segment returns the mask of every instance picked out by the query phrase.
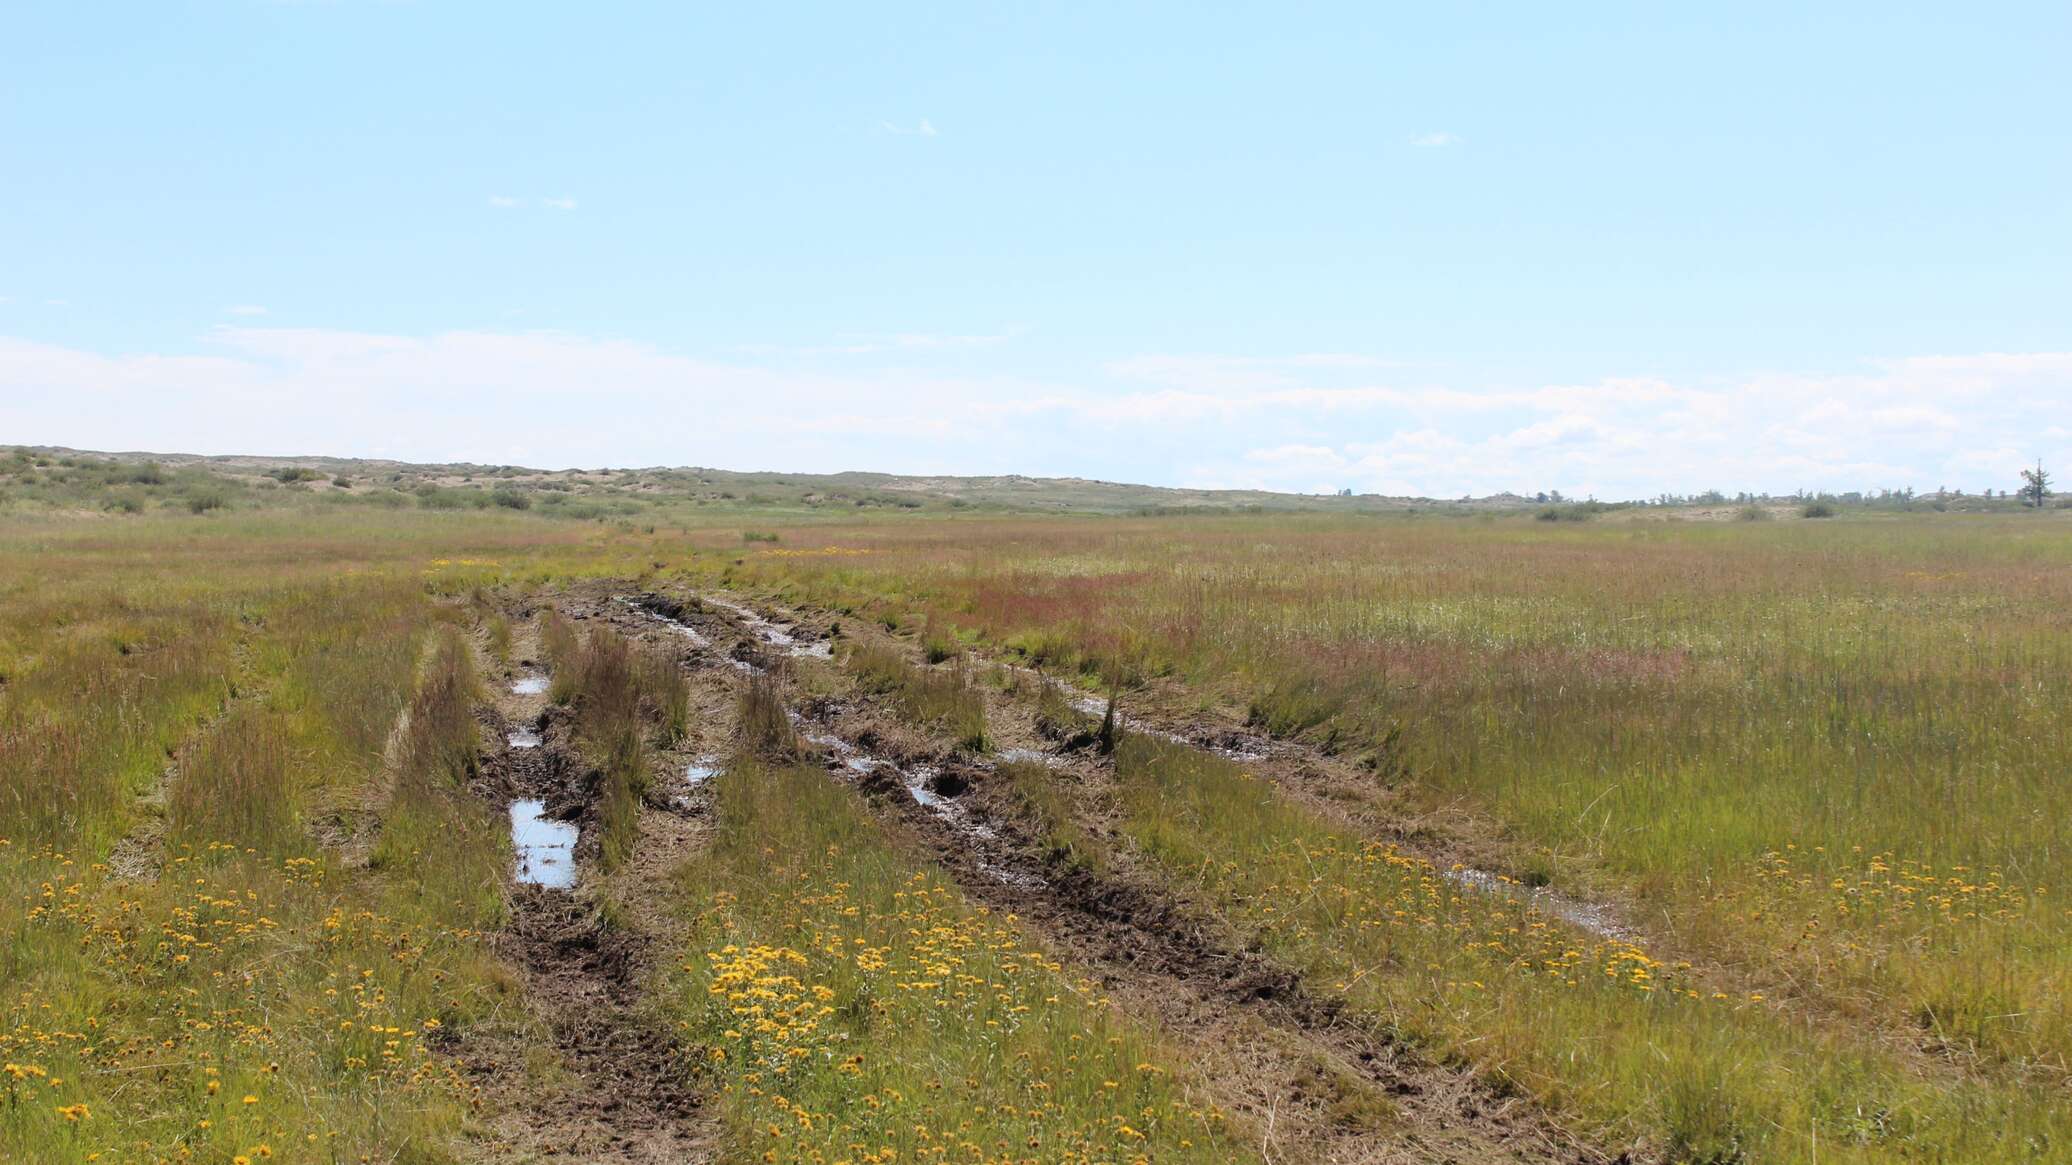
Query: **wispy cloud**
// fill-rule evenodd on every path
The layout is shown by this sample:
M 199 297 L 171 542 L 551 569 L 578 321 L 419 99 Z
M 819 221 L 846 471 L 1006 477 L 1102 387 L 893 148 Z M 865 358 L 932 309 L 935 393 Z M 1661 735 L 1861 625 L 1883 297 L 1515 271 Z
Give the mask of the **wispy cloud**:
M 492 208 L 502 210 L 517 209 L 532 205 L 547 209 L 569 211 L 576 209 L 577 203 L 573 197 L 542 197 L 533 202 L 523 198 L 505 195 L 493 195 L 488 198 L 488 205 Z
M 880 127 L 884 132 L 904 136 L 912 136 L 933 137 L 938 136 L 938 132 L 929 119 L 923 118 L 914 126 L 902 126 L 889 121 L 880 121 Z
M 1054 473 L 1169 484 L 1440 496 L 1549 489 L 1614 499 L 1707 489 L 2011 488 L 2023 464 L 2072 465 L 2072 432 L 2058 413 L 2072 353 L 2011 353 L 1869 361 L 1844 372 L 1771 373 L 1697 384 L 1641 377 L 1488 390 L 1418 382 L 1383 358 L 1323 352 L 1280 357 L 1140 356 L 1061 384 L 996 372 L 937 372 L 919 353 L 982 349 L 1009 336 L 914 331 L 857 337 L 838 348 L 707 359 L 640 344 L 547 332 L 453 332 L 424 336 L 240 325 L 214 328 L 201 351 L 116 355 L 0 336 L 0 431 L 58 444 L 215 452 L 267 449 L 449 460 L 463 448 L 529 447 L 545 464 L 707 464 L 806 471 L 854 468 L 899 472 Z M 851 359 L 859 347 L 894 354 L 885 362 Z
M 223 312 L 230 315 L 245 317 L 263 316 L 268 314 L 268 309 L 260 305 L 245 304 L 226 307 Z
M 1453 132 L 1437 131 L 1414 135 L 1408 140 L 1412 146 L 1428 148 L 1438 148 L 1461 144 L 1464 140 Z
M 493 208 L 500 209 L 512 209 L 521 206 L 521 200 L 515 197 L 500 195 L 493 195 L 488 198 L 488 205 Z
M 541 200 L 544 207 L 557 210 L 571 211 L 577 208 L 577 201 L 571 197 L 548 197 Z

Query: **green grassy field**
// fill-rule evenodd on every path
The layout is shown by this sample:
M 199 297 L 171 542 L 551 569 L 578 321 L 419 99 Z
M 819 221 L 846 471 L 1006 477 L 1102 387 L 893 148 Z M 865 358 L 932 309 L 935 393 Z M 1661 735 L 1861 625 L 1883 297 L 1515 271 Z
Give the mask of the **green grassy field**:
M 982 749 L 991 729 L 968 693 L 990 659 L 1031 663 L 1163 714 L 1243 721 L 1363 775 L 1372 797 L 1343 813 L 1202 753 L 1128 737 L 1115 760 L 1114 836 L 1093 837 L 1034 766 L 1002 770 L 1080 866 L 1140 861 L 1350 1008 L 1506 1084 L 1601 1139 L 1681 1161 L 2072 1159 L 2071 826 L 2062 810 L 2072 746 L 2072 527 L 2061 514 L 1848 514 L 1826 521 L 1698 522 L 1421 516 L 975 517 L 954 511 L 810 521 L 716 513 L 665 524 L 572 522 L 513 508 L 273 506 L 256 492 L 227 509 L 169 504 L 93 518 L 42 505 L 0 520 L 0 1059 L 0 1157 L 28 1160 L 464 1161 L 485 1100 L 443 1049 L 476 1028 L 525 1033 L 498 951 L 508 851 L 497 809 L 468 794 L 483 668 L 529 631 L 471 594 L 545 592 L 595 577 L 759 596 L 902 632 L 912 655 L 846 653 L 847 673 L 928 730 Z M 1155 1033 L 1127 1024 L 1015 924 L 986 914 L 859 812 L 851 795 L 788 764 L 741 758 L 717 785 L 718 831 L 675 881 L 690 942 L 666 982 L 736 1155 L 911 1160 L 965 1139 L 1006 1159 L 1083 1159 L 1230 1160 L 1242 1156 Z M 679 676 L 622 647 L 568 635 L 547 648 L 563 699 L 618 684 L 644 709 L 641 729 L 576 704 L 584 747 L 610 758 L 614 867 L 634 842 L 644 759 L 693 727 Z M 1583 936 L 1455 884 L 1386 823 L 1617 912 L 1630 936 Z M 773 991 L 814 1067 L 774 1089 L 752 1064 L 782 1064 L 792 1048 L 744 1031 L 735 1058 L 724 996 L 741 985 Z M 948 949 L 971 980 L 959 995 L 929 971 Z M 830 951 L 882 951 L 882 968 Z

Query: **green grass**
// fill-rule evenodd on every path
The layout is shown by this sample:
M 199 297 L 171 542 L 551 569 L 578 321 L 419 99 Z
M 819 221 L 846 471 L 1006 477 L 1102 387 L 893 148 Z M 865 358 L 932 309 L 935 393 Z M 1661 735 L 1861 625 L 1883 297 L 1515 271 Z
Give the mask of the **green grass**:
M 1632 903 L 1636 917 L 1838 1034 L 1874 1033 L 1870 1046 L 1913 1047 L 1987 1079 L 2004 1106 L 2072 1080 L 2072 1010 L 2059 966 L 2072 946 L 2072 917 L 2055 897 L 2072 876 L 2072 826 L 2062 812 L 2072 716 L 2072 541 L 2059 514 L 1841 516 L 1829 522 L 1639 522 L 1624 512 L 1584 523 L 1196 519 L 1152 522 L 971 522 L 950 530 L 884 527 L 798 532 L 784 556 L 726 566 L 730 583 L 876 618 L 928 610 L 931 634 L 959 633 L 1050 669 L 1190 689 L 1178 706 L 1219 705 L 1365 767 L 1404 807 L 1494 823 L 1509 840 L 1512 870 Z M 1872 863 L 2002 895 L 1993 910 L 1858 909 L 1887 878 Z M 1765 1058 L 1764 1037 L 1736 1046 L 1687 1045 L 1693 1073 Z M 1587 1040 L 1621 1038 L 1622 1013 L 1607 1012 Z M 1792 855 L 1787 879 L 1769 873 L 1769 854 Z
M 339 583 L 219 558 L 212 576 L 192 580 L 116 560 L 85 589 L 65 569 L 86 555 L 124 551 L 57 547 L 57 575 L 9 612 L 10 643 L 65 643 L 67 650 L 13 655 L 4 716 L 55 727 L 63 750 L 0 814 L 0 1059 L 14 1067 L 0 1083 L 0 1158 L 44 1162 L 279 1155 L 323 1159 L 444 1160 L 472 1099 L 472 1085 L 428 1045 L 490 1013 L 506 985 L 475 928 L 493 924 L 503 856 L 490 822 L 473 835 L 491 844 L 470 848 L 462 819 L 447 816 L 419 830 L 438 841 L 396 881 L 350 868 L 316 836 L 335 810 L 385 801 L 388 785 L 434 780 L 418 767 L 431 756 L 473 755 L 473 718 L 415 717 L 390 767 L 385 746 L 399 709 L 465 682 L 464 659 L 449 647 L 417 666 L 435 614 L 420 586 L 377 577 Z M 174 762 L 160 830 L 147 792 L 169 758 Z M 407 830 L 414 810 L 395 805 L 384 824 Z
M 902 716 L 920 727 L 942 730 L 964 748 L 982 752 L 987 745 L 984 697 L 974 686 L 968 669 L 961 665 L 946 670 L 919 667 L 910 663 L 898 650 L 886 646 L 859 642 L 851 645 L 842 662 L 863 690 L 889 697 Z
M 1766 1005 L 1760 994 L 1728 993 L 1689 968 L 1652 957 L 1643 945 L 1575 932 L 1494 895 L 1455 885 L 1434 865 L 1328 824 L 1220 756 L 1129 734 L 1117 753 L 1127 837 L 1169 877 L 1192 888 L 1266 947 L 1379 1023 L 1569 1112 L 1604 1144 L 1647 1144 L 1676 1161 L 1893 1161 L 2072 1160 L 2072 1118 L 2050 1085 L 1986 1085 L 1955 1071 L 1928 1077 L 1847 1028 L 1810 1027 Z
M 678 981 L 680 1006 L 738 1156 L 780 1162 L 982 1160 L 1225 1162 L 1254 1160 L 1219 1115 L 1190 1100 L 1184 1066 L 1107 1004 L 1095 983 L 1072 976 L 1012 921 L 965 904 L 946 880 L 907 855 L 860 811 L 854 795 L 816 770 L 739 761 L 717 779 L 718 834 L 679 875 L 680 891 L 697 926 Z

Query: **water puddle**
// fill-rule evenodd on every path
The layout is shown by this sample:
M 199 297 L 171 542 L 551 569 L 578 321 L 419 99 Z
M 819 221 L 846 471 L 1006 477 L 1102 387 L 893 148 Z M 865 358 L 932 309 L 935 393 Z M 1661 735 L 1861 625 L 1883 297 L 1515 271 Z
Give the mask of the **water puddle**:
M 516 878 L 519 882 L 557 889 L 572 888 L 576 879 L 575 847 L 580 831 L 575 824 L 544 817 L 545 803 L 538 799 L 514 800 L 509 807 L 513 845 L 516 857 Z
M 538 695 L 547 692 L 549 685 L 548 678 L 542 675 L 530 674 L 513 679 L 510 690 L 514 695 Z
M 1602 938 L 1625 941 L 1633 937 L 1632 932 L 1617 923 L 1607 907 L 1574 899 L 1543 887 L 1532 887 L 1487 871 L 1465 867 L 1457 867 L 1444 872 L 1444 876 L 1456 885 L 1524 904 L 1531 909 Z
M 535 729 L 521 727 L 510 730 L 507 734 L 507 745 L 514 749 L 527 749 L 539 747 L 542 743 L 542 736 Z
M 695 628 L 680 620 L 655 609 L 646 601 L 627 596 L 617 596 L 616 601 L 689 640 L 693 646 L 706 646 L 711 641 Z
M 1062 757 L 1037 749 L 1016 747 L 999 750 L 995 755 L 998 763 L 1015 763 L 1034 764 L 1052 768 L 1065 766 L 1066 762 Z
M 703 602 L 733 613 L 754 636 L 770 646 L 783 648 L 790 656 L 832 659 L 832 645 L 826 641 L 802 643 L 789 631 L 779 626 L 747 606 L 711 596 L 705 596 Z
M 928 809 L 946 805 L 944 798 L 929 789 L 927 784 L 934 774 L 934 769 L 924 766 L 902 774 L 902 783 L 916 803 Z
M 705 783 L 720 773 L 723 767 L 717 757 L 702 757 L 687 764 L 685 776 L 686 783 L 694 786 Z

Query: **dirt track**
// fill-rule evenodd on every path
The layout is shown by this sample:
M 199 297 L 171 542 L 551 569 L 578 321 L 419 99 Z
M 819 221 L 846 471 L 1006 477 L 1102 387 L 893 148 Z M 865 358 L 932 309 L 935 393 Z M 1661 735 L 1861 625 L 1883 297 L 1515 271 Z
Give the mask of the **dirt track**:
M 835 780 L 851 783 L 886 825 L 944 868 L 974 900 L 1020 919 L 1050 949 L 1101 983 L 1119 1008 L 1154 1024 L 1189 1064 L 1212 1099 L 1243 1122 L 1271 1162 L 1598 1162 L 1609 1158 L 1570 1136 L 1526 1099 L 1504 1094 L 1465 1069 L 1439 1064 L 1306 990 L 1301 980 L 1125 861 L 1102 875 L 1053 867 L 990 773 L 994 763 L 902 725 L 867 698 L 796 700 L 799 728 Z M 586 933 L 580 912 L 559 914 L 520 895 L 511 941 L 535 998 L 552 998 L 558 1044 L 583 1079 L 558 1123 L 571 1131 L 611 1129 L 610 1155 L 579 1158 L 618 1161 L 694 1160 L 706 1137 L 689 1093 L 632 1091 L 610 1049 L 632 1045 L 634 1072 L 667 1075 L 673 1050 L 623 1026 L 640 1013 L 646 947 L 671 931 L 670 920 L 635 894 L 624 912 L 635 932 L 605 941 Z M 751 669 L 821 666 L 834 620 L 660 595 L 633 604 L 629 589 L 599 584 L 559 599 L 564 614 L 681 651 L 702 723 L 684 755 L 724 751 L 732 690 Z M 1048 757 L 1060 780 L 1078 789 L 1090 829 L 1103 829 L 1098 806 L 1106 763 L 1085 753 L 1061 754 L 1035 732 L 1031 704 L 992 690 L 988 724 L 1007 746 Z M 701 791 L 679 789 L 650 799 L 633 865 L 659 877 L 698 844 L 709 812 Z M 512 788 L 549 795 L 550 811 L 579 819 L 582 793 L 566 779 L 530 777 Z M 539 758 L 524 765 L 554 764 L 559 728 L 549 716 Z M 939 796 L 925 808 L 908 789 L 931 773 Z M 846 635 L 875 634 L 850 621 Z

